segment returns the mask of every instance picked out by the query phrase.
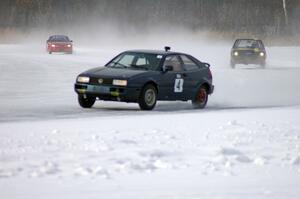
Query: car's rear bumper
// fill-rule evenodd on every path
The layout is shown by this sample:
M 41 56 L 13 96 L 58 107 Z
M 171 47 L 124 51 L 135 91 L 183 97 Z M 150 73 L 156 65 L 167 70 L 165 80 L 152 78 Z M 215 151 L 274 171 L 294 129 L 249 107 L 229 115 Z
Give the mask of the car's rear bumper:
M 79 95 L 85 95 L 94 96 L 100 99 L 101 100 L 118 101 L 131 102 L 137 102 L 140 93 L 140 89 L 136 88 L 129 87 L 125 87 L 109 85 L 96 85 L 84 84 L 76 83 L 74 86 L 75 92 Z
M 213 94 L 215 87 L 216 86 L 212 85 L 210 87 L 209 94 Z

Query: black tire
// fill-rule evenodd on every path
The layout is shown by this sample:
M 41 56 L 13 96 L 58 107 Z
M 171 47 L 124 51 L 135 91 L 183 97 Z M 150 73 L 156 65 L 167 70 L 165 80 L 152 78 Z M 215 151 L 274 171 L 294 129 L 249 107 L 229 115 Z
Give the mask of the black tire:
M 83 108 L 91 108 L 94 104 L 96 100 L 96 97 L 92 97 L 88 96 L 78 95 L 78 101 L 79 105 Z
M 205 108 L 208 100 L 208 90 L 206 86 L 201 86 L 197 92 L 195 96 L 195 98 L 196 99 L 192 100 L 192 104 L 195 109 L 201 109 Z
M 49 54 L 52 54 L 51 50 L 50 52 L 49 50 Z
M 142 90 L 140 94 L 140 96 L 138 100 L 139 106 L 141 110 L 151 110 L 155 107 L 157 100 L 157 89 L 151 84 L 147 84 Z
M 232 60 L 230 63 L 232 69 L 235 69 L 235 64 Z
M 266 66 L 266 62 L 265 61 L 260 64 L 261 68 L 263 68 L 263 70 Z

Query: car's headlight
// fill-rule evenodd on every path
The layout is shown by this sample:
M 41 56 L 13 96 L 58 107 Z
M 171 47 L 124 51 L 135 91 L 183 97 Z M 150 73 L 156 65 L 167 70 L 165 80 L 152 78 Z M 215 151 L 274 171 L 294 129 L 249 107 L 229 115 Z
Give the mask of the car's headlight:
M 68 44 L 67 47 L 71 47 L 73 45 Z
M 52 43 L 51 47 L 55 47 L 54 43 L 53 45 Z
M 266 55 L 265 54 L 264 52 L 260 52 L 260 56 L 262 57 Z
M 89 77 L 81 76 L 80 75 L 77 79 L 77 82 L 82 83 L 89 83 L 90 79 Z
M 127 80 L 122 80 L 114 79 L 113 81 L 113 85 L 120 86 L 127 86 Z
M 234 56 L 238 56 L 240 54 L 237 52 L 238 51 L 234 52 Z

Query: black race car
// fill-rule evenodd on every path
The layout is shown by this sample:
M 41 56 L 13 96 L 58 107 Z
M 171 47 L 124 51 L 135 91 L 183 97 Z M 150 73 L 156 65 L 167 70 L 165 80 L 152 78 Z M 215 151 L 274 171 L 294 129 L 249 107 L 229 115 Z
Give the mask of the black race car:
M 237 39 L 234 44 L 231 51 L 231 67 L 234 68 L 236 64 L 257 64 L 264 68 L 266 64 L 266 58 L 267 56 L 265 48 L 263 43 L 261 40 L 249 39 Z
M 112 101 L 133 102 L 138 103 L 142 110 L 151 110 L 155 107 L 157 100 L 172 101 L 178 100 L 183 101 L 191 100 L 195 108 L 203 108 L 207 105 L 208 95 L 213 93 L 214 87 L 212 84 L 212 75 L 208 64 L 200 61 L 190 55 L 182 53 L 170 52 L 167 47 L 165 51 L 151 51 L 147 50 L 127 51 L 120 54 L 110 61 L 105 66 L 92 69 L 82 73 L 77 77 L 75 85 L 75 91 L 78 95 L 78 101 L 80 106 L 84 108 L 91 108 L 94 104 L 96 99 Z

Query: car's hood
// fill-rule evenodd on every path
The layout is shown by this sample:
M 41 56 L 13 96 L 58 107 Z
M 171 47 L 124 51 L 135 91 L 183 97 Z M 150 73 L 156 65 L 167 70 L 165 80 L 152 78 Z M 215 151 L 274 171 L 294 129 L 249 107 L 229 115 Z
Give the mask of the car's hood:
M 86 75 L 92 77 L 111 78 L 118 78 L 127 79 L 137 75 L 144 73 L 148 71 L 142 70 L 127 69 L 119 68 L 102 67 L 98 67 L 87 71 L 81 74 L 82 75 Z

